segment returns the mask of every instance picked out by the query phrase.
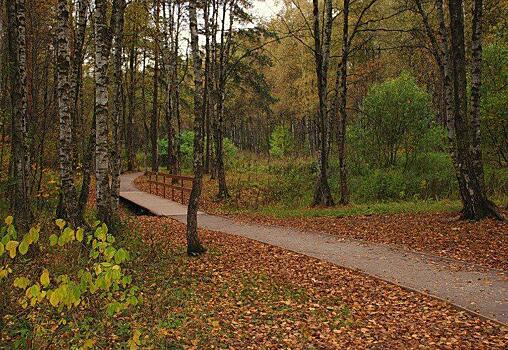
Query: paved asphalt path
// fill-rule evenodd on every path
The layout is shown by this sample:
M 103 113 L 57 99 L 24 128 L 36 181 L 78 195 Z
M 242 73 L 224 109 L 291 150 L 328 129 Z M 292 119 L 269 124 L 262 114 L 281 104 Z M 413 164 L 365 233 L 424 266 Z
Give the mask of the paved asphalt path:
M 419 292 L 431 295 L 447 301 L 459 307 L 508 325 L 508 271 L 498 271 L 472 266 L 462 262 L 402 249 L 397 247 L 352 239 L 339 236 L 313 232 L 306 232 L 296 229 L 240 223 L 231 219 L 199 212 L 198 225 L 202 228 L 241 236 L 276 246 L 362 272 Z M 139 190 L 134 185 L 134 179 L 143 173 L 128 173 L 121 176 L 120 196 L 131 203 L 141 207 L 155 215 L 171 217 L 183 223 L 186 222 L 186 206 Z

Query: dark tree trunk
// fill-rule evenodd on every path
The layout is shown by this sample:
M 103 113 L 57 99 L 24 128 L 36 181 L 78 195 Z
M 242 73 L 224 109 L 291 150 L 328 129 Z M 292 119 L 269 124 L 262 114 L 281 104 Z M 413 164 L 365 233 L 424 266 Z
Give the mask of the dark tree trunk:
M 345 205 L 349 203 L 349 194 L 347 178 L 346 156 L 345 145 L 346 136 L 347 114 L 346 106 L 347 104 L 347 69 L 348 63 L 350 42 L 349 41 L 349 0 L 344 0 L 343 6 L 343 11 L 342 54 L 340 66 L 340 100 L 338 104 L 339 112 L 339 125 L 338 142 L 339 164 L 340 186 L 341 193 L 340 204 Z
M 209 4 L 206 4 L 204 8 L 204 18 L 205 46 L 205 92 L 205 96 L 204 103 L 205 113 L 204 132 L 206 143 L 206 149 L 204 157 L 204 172 L 209 174 L 210 170 L 210 143 L 211 139 L 210 135 L 211 127 L 210 129 L 211 109 L 210 110 L 211 102 L 211 58 L 210 35 L 210 23 Z
M 472 60 L 471 65 L 472 69 L 471 74 L 471 125 L 472 141 L 471 148 L 473 159 L 473 166 L 479 182 L 482 187 L 484 187 L 484 176 L 482 156 L 481 145 L 480 116 L 481 85 L 482 69 L 482 29 L 483 1 L 481 0 L 473 0 L 472 35 L 471 47 L 472 53 Z
M 329 206 L 333 205 L 334 203 L 328 181 L 328 143 L 327 94 L 328 56 L 329 58 L 332 23 L 332 15 L 331 0 L 325 1 L 325 12 L 324 33 L 322 34 L 320 28 L 319 0 L 313 0 L 313 20 L 314 26 L 313 30 L 315 63 L 319 103 L 318 110 L 318 116 L 319 144 L 319 173 L 315 191 L 313 204 Z
M 87 23 L 87 12 L 89 5 L 89 0 L 79 0 L 77 5 L 78 9 L 77 27 L 75 34 L 75 41 L 73 53 L 71 60 L 71 64 L 72 70 L 70 78 L 71 80 L 71 95 L 73 104 L 71 112 L 72 114 L 72 138 L 73 142 L 72 149 L 75 164 L 78 161 L 80 148 L 78 146 L 82 141 L 83 136 L 82 129 L 82 116 L 80 112 L 80 102 L 83 106 L 83 101 L 80 101 L 80 97 L 82 93 L 82 89 L 83 71 L 82 67 L 84 59 L 84 46 Z
M 472 134 L 474 130 L 473 122 L 468 119 L 467 91 L 466 62 L 464 28 L 464 12 L 462 0 L 449 0 L 451 42 L 450 49 L 451 73 L 453 92 L 452 111 L 455 134 L 456 160 L 456 167 L 465 187 L 462 199 L 464 207 L 462 213 L 464 218 L 476 220 L 489 216 L 502 218 L 494 204 L 487 198 L 482 181 L 481 174 L 478 173 L 478 167 L 484 167 L 480 159 L 475 159 L 474 147 L 478 141 Z M 481 21 L 481 12 L 474 15 L 477 21 Z M 475 67 L 476 74 L 481 75 L 481 67 Z M 472 47 L 481 47 L 481 43 L 473 43 Z M 473 52 L 473 60 L 481 59 L 481 49 L 480 56 L 475 58 Z M 477 40 L 481 40 L 481 33 L 477 33 Z
M 120 177 L 121 169 L 121 148 L 120 121 L 123 116 L 123 76 L 122 72 L 123 54 L 123 44 L 124 16 L 126 4 L 125 0 L 113 0 L 112 19 L 113 25 L 112 29 L 113 37 L 113 99 L 112 122 L 112 138 L 110 154 L 111 156 L 110 162 L 111 172 L 111 205 L 112 215 L 116 216 L 119 203 Z
M 202 63 L 199 49 L 198 36 L 198 30 L 196 8 L 196 0 L 189 0 L 189 22 L 191 37 L 191 48 L 193 60 L 194 72 L 194 131 L 195 135 L 194 140 L 194 177 L 188 206 L 187 221 L 187 253 L 192 256 L 201 254 L 206 251 L 200 242 L 197 229 L 197 214 L 202 187 L 203 157 L 203 112 L 203 92 L 201 70 Z
M 230 11 L 229 26 L 227 37 L 227 39 L 225 33 L 227 6 L 228 2 L 226 0 L 223 5 L 221 31 L 221 39 L 219 55 L 217 101 L 217 116 L 215 138 L 215 162 L 218 184 L 219 187 L 217 197 L 219 199 L 224 199 L 229 197 L 229 193 L 227 188 L 225 168 L 224 157 L 224 149 L 223 145 L 224 139 L 224 107 L 225 99 L 226 77 L 226 66 L 229 55 L 229 49 L 231 42 L 233 20 L 232 11 Z M 232 0 L 230 1 L 230 10 L 233 6 Z
M 137 26 L 134 29 L 134 38 L 132 38 L 129 56 L 129 81 L 128 104 L 128 113 L 126 125 L 126 140 L 127 162 L 127 171 L 133 171 L 135 166 L 134 137 L 134 125 L 136 102 L 136 95 L 137 81 L 136 77 L 137 67 L 137 49 L 136 45 L 137 37 Z
M 151 119 L 151 132 L 150 136 L 151 144 L 151 169 L 153 172 L 157 172 L 159 167 L 158 154 L 158 98 L 159 76 L 159 21 L 160 5 L 159 0 L 155 0 L 155 21 L 154 54 L 154 65 L 153 88 L 152 110 Z
M 10 206 L 15 216 L 15 222 L 18 229 L 27 230 L 32 220 L 32 215 L 30 206 L 29 179 L 31 159 L 28 146 L 27 115 L 26 63 L 25 15 L 25 0 L 7 0 L 7 24 L 11 99 L 12 109 L 11 147 L 12 161 L 11 159 L 12 181 L 14 182 Z
M 96 132 L 96 115 L 94 111 L 91 126 L 90 134 L 88 139 L 87 146 L 84 153 L 83 162 L 83 171 L 82 178 L 81 189 L 78 202 L 78 218 L 81 222 L 80 223 L 81 225 L 84 221 L 84 215 L 88 200 L 89 196 L 90 187 L 94 166 L 94 155 Z

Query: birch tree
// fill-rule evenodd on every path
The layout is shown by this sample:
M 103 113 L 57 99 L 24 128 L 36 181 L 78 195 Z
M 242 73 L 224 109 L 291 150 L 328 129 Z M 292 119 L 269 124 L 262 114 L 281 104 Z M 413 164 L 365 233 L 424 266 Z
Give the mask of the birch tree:
M 197 214 L 202 187 L 203 159 L 203 138 L 204 120 L 202 74 L 201 69 L 202 61 L 199 47 L 199 43 L 197 19 L 196 0 L 189 0 L 189 21 L 191 48 L 193 62 L 194 80 L 194 131 L 195 135 L 194 140 L 194 161 L 193 165 L 194 171 L 194 177 L 188 206 L 187 219 L 187 251 L 188 255 L 200 255 L 206 251 L 199 239 L 197 221 Z
M 451 104 L 451 115 L 455 137 L 454 144 L 456 157 L 454 158 L 457 175 L 465 188 L 461 193 L 463 205 L 462 216 L 468 219 L 479 219 L 490 216 L 502 219 L 502 215 L 498 211 L 496 207 L 487 197 L 483 181 L 483 164 L 480 151 L 481 143 L 479 124 L 479 110 L 481 79 L 481 40 L 482 0 L 473 0 L 472 51 L 472 70 L 471 109 L 468 108 L 467 89 L 466 54 L 464 10 L 462 0 L 448 0 L 448 7 L 450 18 L 450 44 L 449 51 L 453 97 Z
M 108 70 L 110 46 L 110 36 L 108 27 L 106 22 L 107 4 L 107 0 L 96 0 L 95 5 L 95 96 L 96 135 L 95 146 L 95 165 L 96 187 L 96 202 L 98 218 L 103 221 L 109 221 L 111 213 L 110 186 L 109 181 L 109 169 L 108 126 L 108 120 L 109 116 L 108 109 L 109 96 L 108 89 Z
M 12 153 L 11 167 L 12 171 L 11 176 L 14 184 L 10 203 L 18 228 L 25 230 L 29 227 L 32 216 L 30 205 L 30 192 L 29 194 L 30 183 L 29 179 L 31 159 L 28 146 L 27 117 L 26 59 L 25 16 L 25 0 L 6 0 L 7 10 L 7 25 L 10 81 L 11 90 L 12 120 L 11 130 L 12 134 L 11 141 Z
M 72 148 L 72 120 L 71 113 L 72 109 L 71 86 L 69 77 L 71 65 L 68 35 L 69 33 L 69 9 L 67 0 L 58 0 L 57 7 L 57 17 L 58 21 L 57 32 L 57 89 L 59 124 L 59 154 L 60 176 L 60 206 L 58 216 L 76 226 L 77 222 L 77 210 L 76 191 L 73 178 L 74 174 L 73 169 Z

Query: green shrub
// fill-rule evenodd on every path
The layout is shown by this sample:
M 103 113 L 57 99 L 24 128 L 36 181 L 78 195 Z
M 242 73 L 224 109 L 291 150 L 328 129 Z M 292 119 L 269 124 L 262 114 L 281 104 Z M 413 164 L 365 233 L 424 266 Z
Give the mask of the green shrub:
M 179 134 L 178 139 L 180 150 L 181 163 L 183 168 L 188 170 L 192 169 L 193 163 L 194 139 L 194 132 L 187 130 Z M 223 143 L 224 149 L 225 165 L 228 166 L 234 162 L 238 152 L 237 148 L 231 140 L 227 138 L 224 138 Z M 162 149 L 166 152 L 165 154 L 167 157 L 167 139 L 163 139 L 165 144 L 165 149 Z M 204 146 L 206 150 L 206 141 Z
M 285 156 L 292 153 L 294 149 L 294 140 L 290 130 L 283 126 L 277 126 L 271 134 L 269 141 L 270 147 L 269 154 L 275 157 L 280 157 Z
M 363 158 L 376 165 L 384 167 L 396 165 L 401 154 L 405 154 L 407 159 L 411 159 L 413 155 L 425 150 L 425 143 L 429 141 L 426 136 L 429 130 L 433 128 L 433 114 L 430 95 L 426 91 L 419 87 L 414 78 L 405 73 L 398 77 L 373 86 L 369 91 L 363 102 L 363 109 L 357 129 L 351 134 L 356 141 L 353 147 L 359 147 L 363 154 Z

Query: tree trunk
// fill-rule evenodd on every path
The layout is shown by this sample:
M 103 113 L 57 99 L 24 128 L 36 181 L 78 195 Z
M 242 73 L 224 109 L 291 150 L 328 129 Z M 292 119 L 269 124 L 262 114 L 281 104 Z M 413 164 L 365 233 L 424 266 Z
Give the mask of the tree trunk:
M 230 7 L 229 28 L 227 38 L 225 37 L 226 25 L 227 1 L 225 1 L 223 5 L 220 49 L 219 54 L 218 80 L 217 103 L 217 114 L 215 144 L 215 163 L 219 188 L 217 196 L 218 199 L 225 199 L 229 197 L 229 193 L 227 188 L 225 168 L 224 157 L 224 112 L 226 81 L 226 67 L 229 57 L 229 50 L 232 38 L 233 16 L 231 10 L 234 6 L 233 0 L 229 2 Z
M 127 171 L 133 171 L 135 166 L 134 137 L 134 123 L 136 102 L 136 93 L 137 81 L 136 77 L 137 67 L 137 50 L 136 46 L 137 36 L 137 26 L 134 29 L 135 34 L 131 44 L 129 56 L 129 81 L 128 104 L 128 113 L 126 127 L 126 139 L 127 161 Z
M 154 172 L 158 172 L 159 165 L 158 158 L 158 97 L 159 75 L 159 38 L 158 40 L 159 32 L 159 21 L 160 5 L 159 0 L 155 0 L 155 11 L 154 15 L 155 19 L 155 23 L 154 52 L 154 66 L 153 89 L 152 109 L 151 120 L 151 132 L 150 136 L 151 142 L 151 170 Z
M 113 26 L 112 30 L 113 34 L 113 85 L 113 93 L 112 128 L 112 138 L 110 155 L 111 169 L 111 205 L 112 215 L 117 215 L 119 199 L 121 164 L 121 147 L 120 120 L 123 115 L 123 76 L 122 72 L 123 46 L 124 16 L 126 4 L 125 0 L 113 0 L 112 20 Z
M 482 0 L 473 0 L 472 19 L 472 44 L 471 48 L 472 52 L 472 60 L 471 65 L 472 69 L 471 74 L 471 123 L 472 141 L 471 146 L 473 166 L 481 187 L 484 188 L 484 177 L 481 144 L 480 117 L 480 102 L 481 96 L 480 91 L 481 87 L 482 65 L 482 26 L 483 4 Z
M 7 0 L 7 20 L 8 42 L 10 80 L 11 92 L 12 114 L 12 135 L 11 139 L 12 155 L 11 165 L 12 173 L 12 178 L 14 185 L 10 204 L 15 218 L 17 228 L 26 231 L 29 227 L 32 219 L 32 215 L 30 206 L 29 181 L 30 157 L 28 145 L 27 118 L 26 62 L 25 16 L 25 0 Z
M 456 140 L 455 144 L 457 157 L 455 158 L 458 174 L 462 179 L 465 189 L 462 199 L 464 207 L 462 213 L 464 218 L 476 220 L 489 216 L 499 218 L 503 218 L 493 203 L 489 201 L 484 190 L 480 176 L 477 171 L 477 167 L 482 166 L 481 159 L 475 159 L 472 146 L 476 143 L 472 138 L 473 123 L 468 120 L 466 64 L 464 26 L 464 13 L 462 0 L 449 0 L 450 23 L 451 37 L 450 55 L 451 59 L 451 72 L 453 91 L 453 101 L 452 105 L 453 119 Z M 477 66 L 478 70 L 475 74 L 481 74 L 481 70 Z M 481 15 L 475 20 L 481 20 Z M 478 47 L 478 42 L 472 45 Z M 482 37 L 478 34 L 478 41 Z
M 96 195 L 97 215 L 99 220 L 109 222 L 111 210 L 109 168 L 108 129 L 108 121 L 109 117 L 108 108 L 109 95 L 108 90 L 108 76 L 107 78 L 109 60 L 110 42 L 109 31 L 106 22 L 107 4 L 106 0 L 96 0 L 95 17 L 95 38 L 96 42 L 95 63 L 95 67 L 96 99 L 95 103 L 96 123 L 95 162 L 96 184 Z
M 166 5 L 163 6 L 163 13 L 165 33 L 164 37 L 167 44 L 163 53 L 165 69 L 164 68 L 166 84 L 166 101 L 165 116 L 167 131 L 167 139 L 168 143 L 167 148 L 167 168 L 170 173 L 176 175 L 178 174 L 178 167 L 175 149 L 176 138 L 174 124 L 174 118 L 175 113 L 174 108 L 174 103 L 175 87 L 178 78 L 175 72 L 175 65 L 177 64 L 178 52 L 174 52 L 175 38 L 174 28 L 175 30 L 174 16 L 175 4 L 171 2 L 169 10 L 169 19 L 166 15 Z
M 204 172 L 209 174 L 210 170 L 210 143 L 211 139 L 210 134 L 211 129 L 210 126 L 211 112 L 210 114 L 211 98 L 211 68 L 210 25 L 210 21 L 209 4 L 206 4 L 204 8 L 204 18 L 205 46 L 205 92 L 205 97 L 204 106 L 205 110 L 204 133 L 206 141 L 206 150 L 204 156 Z
M 194 131 L 195 135 L 194 140 L 194 177 L 188 206 L 187 221 L 187 253 L 192 256 L 201 254 L 206 251 L 200 242 L 197 229 L 197 214 L 202 187 L 203 157 L 203 137 L 202 133 L 203 127 L 203 103 L 202 96 L 203 90 L 202 86 L 201 65 L 202 63 L 199 49 L 196 7 L 196 0 L 189 0 L 189 20 L 191 43 L 191 50 L 193 59 L 194 73 Z
M 347 115 L 346 107 L 347 103 L 347 67 L 348 63 L 350 42 L 349 41 L 349 27 L 348 23 L 349 19 L 349 0 L 344 0 L 343 6 L 343 23 L 342 54 L 340 66 L 340 100 L 338 105 L 339 111 L 339 125 L 338 142 L 339 164 L 340 186 L 341 193 L 340 204 L 345 205 L 349 203 L 349 193 L 347 179 L 346 157 L 345 146 L 346 135 Z
M 315 63 L 319 103 L 318 112 L 318 127 L 320 139 L 319 156 L 319 174 L 314 195 L 313 205 L 333 206 L 333 200 L 328 182 L 328 143 L 327 136 L 328 132 L 327 111 L 327 87 L 328 59 L 330 47 L 332 16 L 331 0 L 325 1 L 325 11 L 324 36 L 321 32 L 320 25 L 319 0 L 313 0 L 313 18 L 314 26 L 313 30 Z M 323 35 L 323 43 L 320 41 Z
M 75 227 L 77 223 L 77 212 L 76 191 L 73 176 L 72 125 L 71 109 L 72 111 L 71 87 L 69 79 L 70 69 L 70 54 L 68 38 L 69 28 L 69 12 L 67 0 L 59 0 L 57 4 L 57 16 L 58 20 L 57 35 L 57 82 L 58 110 L 60 126 L 59 129 L 59 149 L 60 181 L 61 186 L 60 193 L 60 206 L 61 212 L 57 213 L 59 217 L 69 222 Z
M 75 35 L 75 45 L 73 54 L 71 60 L 71 68 L 70 83 L 72 103 L 73 103 L 71 111 L 72 131 L 72 149 L 73 161 L 75 164 L 78 160 L 79 148 L 78 146 L 83 137 L 82 131 L 82 116 L 80 113 L 80 98 L 82 90 L 83 71 L 82 67 L 84 59 L 84 46 L 87 23 L 87 12 L 89 4 L 89 0 L 79 0 L 77 5 L 78 9 L 77 27 Z M 81 100 L 81 105 L 84 103 Z

